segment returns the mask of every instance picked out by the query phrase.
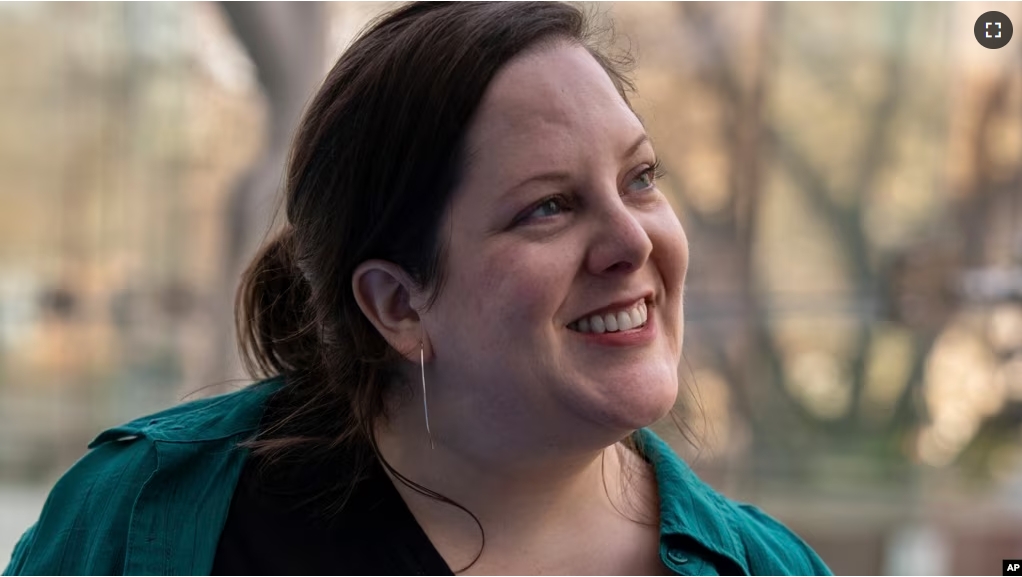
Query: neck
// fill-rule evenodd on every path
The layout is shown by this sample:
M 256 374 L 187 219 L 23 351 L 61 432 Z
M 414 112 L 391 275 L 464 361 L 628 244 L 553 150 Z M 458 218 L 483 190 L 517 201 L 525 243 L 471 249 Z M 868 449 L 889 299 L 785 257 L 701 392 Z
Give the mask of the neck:
M 579 527 L 605 525 L 617 521 L 639 520 L 656 523 L 655 481 L 647 464 L 620 444 L 559 452 L 550 447 L 542 447 L 529 454 L 518 447 L 506 454 L 499 451 L 483 454 L 478 451 L 478 435 L 460 443 L 446 435 L 436 438 L 435 448 L 430 448 L 423 419 L 410 409 L 393 411 L 387 423 L 376 428 L 377 441 L 381 454 L 392 467 L 407 479 L 438 493 L 467 509 L 485 529 L 487 551 L 505 543 L 514 548 L 528 548 L 537 543 L 564 543 L 566 536 L 579 533 Z M 420 524 L 455 570 L 470 563 L 481 546 L 479 527 L 469 514 L 455 506 L 425 496 L 394 479 L 397 488 Z

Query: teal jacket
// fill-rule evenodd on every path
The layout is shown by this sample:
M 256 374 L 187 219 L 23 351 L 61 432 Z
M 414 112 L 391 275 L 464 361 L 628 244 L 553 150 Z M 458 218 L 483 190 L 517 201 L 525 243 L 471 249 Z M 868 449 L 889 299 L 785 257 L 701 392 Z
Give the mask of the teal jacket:
M 271 379 L 225 395 L 187 403 L 103 432 L 88 446 L 91 450 L 58 481 L 48 498 L 39 519 L 22 537 L 4 574 L 102 574 L 209 575 L 219 539 L 247 452 L 236 445 L 256 432 L 266 400 L 281 386 L 281 379 Z M 680 575 L 755 574 L 831 574 L 825 564 L 798 536 L 753 506 L 731 502 L 707 486 L 653 433 L 644 429 L 637 432 L 646 457 L 655 468 L 661 503 L 661 559 L 666 566 Z

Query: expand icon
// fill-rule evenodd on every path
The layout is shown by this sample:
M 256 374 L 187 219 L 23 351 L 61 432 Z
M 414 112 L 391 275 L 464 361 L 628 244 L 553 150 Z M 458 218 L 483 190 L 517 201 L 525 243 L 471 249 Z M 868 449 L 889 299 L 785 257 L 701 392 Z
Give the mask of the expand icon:
M 1003 13 L 996 11 L 990 11 L 981 15 L 977 20 L 974 26 L 974 34 L 979 44 L 989 49 L 998 49 L 1007 45 L 1012 37 L 1013 31 L 1013 27 L 1009 18 Z

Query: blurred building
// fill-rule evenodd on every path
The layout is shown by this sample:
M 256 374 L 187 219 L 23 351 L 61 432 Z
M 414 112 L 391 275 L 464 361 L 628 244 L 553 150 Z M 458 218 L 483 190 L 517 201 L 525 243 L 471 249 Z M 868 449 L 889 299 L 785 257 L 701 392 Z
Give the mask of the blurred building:
M 0 394 L 0 479 L 52 474 L 81 453 L 83 436 L 142 407 L 154 408 L 175 401 L 188 386 L 199 387 L 209 351 L 226 332 L 208 323 L 223 260 L 225 203 L 232 185 L 260 149 L 261 100 L 245 56 L 231 39 L 215 5 L 148 4 L 135 6 L 88 3 L 77 5 L 6 5 L 0 8 L 0 57 L 3 61 L 0 148 Z

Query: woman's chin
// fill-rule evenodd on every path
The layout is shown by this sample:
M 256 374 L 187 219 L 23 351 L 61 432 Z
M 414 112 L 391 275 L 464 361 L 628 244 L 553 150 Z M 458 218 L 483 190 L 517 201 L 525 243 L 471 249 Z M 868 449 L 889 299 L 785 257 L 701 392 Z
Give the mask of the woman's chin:
M 645 403 L 636 403 L 629 407 L 627 411 L 622 411 L 620 422 L 621 428 L 630 431 L 650 426 L 669 414 L 677 398 L 677 388 L 675 385 L 670 395 L 666 390 L 657 396 L 652 395 Z
M 595 406 L 591 406 L 590 415 L 603 426 L 614 431 L 631 431 L 652 425 L 669 414 L 677 399 L 678 393 L 678 382 L 676 376 L 656 378 L 651 374 L 647 380 L 624 387 L 616 387 L 593 400 Z

